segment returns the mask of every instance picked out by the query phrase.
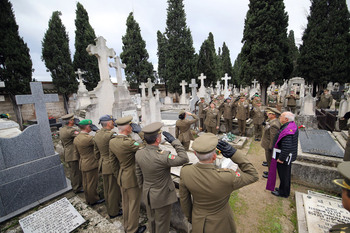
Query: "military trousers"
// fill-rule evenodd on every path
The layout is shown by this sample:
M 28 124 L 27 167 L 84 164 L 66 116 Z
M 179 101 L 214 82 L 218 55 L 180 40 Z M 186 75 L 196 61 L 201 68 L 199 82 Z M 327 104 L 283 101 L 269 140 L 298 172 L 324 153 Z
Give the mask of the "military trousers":
M 345 149 L 344 157 L 343 160 L 346 161 L 350 161 L 350 138 L 348 138 L 347 141 Z
M 167 205 L 163 207 L 154 209 L 151 209 L 149 205 L 147 203 L 146 205 L 147 214 L 148 220 L 148 229 L 150 233 L 158 233 L 169 232 L 170 225 L 171 211 L 172 205 Z
M 285 163 L 281 164 L 282 163 L 277 163 L 277 169 L 280 181 L 279 192 L 280 195 L 284 197 L 288 197 L 290 194 L 291 176 L 291 169 L 292 163 L 289 164 L 289 165 Z
M 83 171 L 82 174 L 83 185 L 85 197 L 87 204 L 91 205 L 98 201 L 100 199 L 98 193 L 97 194 L 98 178 L 98 168 L 88 171 Z
M 72 189 L 75 194 L 83 189 L 82 184 L 82 173 L 79 168 L 79 161 L 69 161 L 68 164 L 69 168 L 69 172 L 71 183 Z
M 263 128 L 262 124 L 254 124 L 254 127 L 255 139 L 261 139 L 262 135 L 262 132 Z
M 208 133 L 212 133 L 216 135 L 218 132 L 218 128 L 217 130 L 215 125 L 215 127 L 206 126 L 206 129 Z
M 245 135 L 246 124 L 246 120 L 239 120 L 238 118 L 238 127 L 240 135 L 243 136 Z
M 186 151 L 190 150 L 189 149 L 190 143 L 190 141 L 186 141 L 188 142 L 182 142 L 182 144 Z
M 204 123 L 205 118 L 200 118 L 200 119 L 199 123 L 200 122 L 199 126 L 201 130 L 201 131 L 205 131 L 206 127 Z
M 294 114 L 295 114 L 296 106 L 287 106 L 288 110 L 289 111 L 293 113 Z
M 265 149 L 265 155 L 268 166 L 268 169 L 270 169 L 270 166 L 272 158 L 272 150 L 268 149 Z
M 232 132 L 232 119 L 228 119 L 224 118 L 224 121 L 226 129 L 226 133 L 231 132 Z
M 123 217 L 123 221 L 124 229 L 126 233 L 134 233 L 137 231 L 139 222 L 140 205 L 141 199 L 141 189 L 138 187 L 133 187 L 127 189 L 121 188 L 122 194 L 122 199 Z
M 111 216 L 116 216 L 118 213 L 120 208 L 121 194 L 120 186 L 118 185 L 117 180 L 113 174 L 104 174 L 103 176 L 103 180 L 104 196 L 106 204 L 108 214 Z

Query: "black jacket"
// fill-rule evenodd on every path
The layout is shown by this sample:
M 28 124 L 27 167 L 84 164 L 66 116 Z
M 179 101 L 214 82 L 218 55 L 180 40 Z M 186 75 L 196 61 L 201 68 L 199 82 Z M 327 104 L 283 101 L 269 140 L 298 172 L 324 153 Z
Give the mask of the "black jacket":
M 282 161 L 286 161 L 289 155 L 290 154 L 291 154 L 292 162 L 296 160 L 297 156 L 298 148 L 298 128 L 297 130 L 294 134 L 283 137 L 278 143 L 278 147 L 281 151 L 278 158 L 279 159 Z M 287 127 L 290 122 L 286 123 L 287 124 L 282 125 L 279 131 L 274 140 L 276 142 L 280 133 Z

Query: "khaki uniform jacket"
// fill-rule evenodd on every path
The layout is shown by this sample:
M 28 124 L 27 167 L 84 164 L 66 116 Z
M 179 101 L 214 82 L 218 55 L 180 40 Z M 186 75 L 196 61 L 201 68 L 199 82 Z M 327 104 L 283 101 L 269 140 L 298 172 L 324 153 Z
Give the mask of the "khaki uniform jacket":
M 254 107 L 250 112 L 250 118 L 254 119 L 253 120 L 253 124 L 257 124 L 261 125 L 265 120 L 265 111 L 263 111 L 261 107 Z
M 242 101 L 238 101 L 236 104 L 236 118 L 239 120 L 247 120 L 249 117 L 249 103 L 246 101 L 240 102 Z
M 177 196 L 175 191 L 175 187 L 170 174 L 170 167 L 180 166 L 188 162 L 189 160 L 186 152 L 179 140 L 174 140 L 172 144 L 178 155 L 174 155 L 167 151 L 161 150 L 158 146 L 148 145 L 136 152 L 136 175 L 139 187 L 143 189 L 143 199 L 150 207 L 152 209 L 160 208 L 167 205 L 177 202 Z
M 268 121 L 267 125 L 265 125 L 264 130 L 263 139 L 262 137 L 261 145 L 264 149 L 268 150 L 268 149 L 272 150 L 274 146 L 273 144 L 275 136 L 277 135 L 279 130 L 281 126 L 280 120 L 276 118 L 271 121 Z
M 216 108 L 213 109 L 209 108 L 208 109 L 204 111 L 206 111 L 206 117 L 204 123 L 206 125 L 210 127 L 215 127 L 219 126 L 220 122 L 220 117 L 219 110 Z
M 112 163 L 113 165 L 113 160 L 110 159 L 109 152 L 109 141 L 116 136 L 116 133 L 110 130 L 103 128 L 97 132 L 94 138 L 94 151 L 95 155 L 99 160 L 99 165 L 98 169 L 103 175 L 112 174 L 113 174 L 113 168 Z
M 66 125 L 66 126 L 60 128 L 59 132 L 60 138 L 61 139 L 64 150 L 64 158 L 65 162 L 78 161 L 80 157 L 76 157 L 74 153 L 74 149 L 73 140 L 79 133 L 80 132 L 72 127 Z
M 331 106 L 333 101 L 333 96 L 330 94 L 325 95 L 324 92 L 322 95 L 321 93 L 320 100 L 317 107 L 321 109 L 325 109 Z
M 232 102 L 229 103 L 225 102 L 220 105 L 220 108 L 223 112 L 223 117 L 226 119 L 230 119 L 234 118 L 236 113 L 235 112 L 235 104 Z
M 110 150 L 110 156 L 113 163 L 113 170 L 116 172 L 118 169 L 118 160 L 120 165 L 119 173 L 117 177 L 117 182 L 119 186 L 125 189 L 136 187 L 138 186 L 136 177 L 135 172 L 135 153 L 140 147 L 139 143 L 134 140 L 129 136 L 123 135 L 117 135 L 115 138 L 111 139 L 109 144 Z
M 257 99 L 254 98 L 251 102 L 252 102 L 252 106 L 255 107 L 256 107 L 257 103 L 257 102 L 261 102 L 261 98 L 260 97 Z
M 194 119 L 190 120 L 185 119 L 176 121 L 176 129 L 175 134 L 176 132 L 176 139 L 177 137 L 180 141 L 181 142 L 189 142 L 190 140 L 194 140 L 193 136 L 190 130 L 190 128 L 192 124 L 197 122 L 200 119 L 194 114 L 192 114 L 192 115 Z
M 79 132 L 81 133 L 74 139 L 74 148 L 75 148 L 74 152 L 76 157 L 80 158 L 79 167 L 80 170 L 84 172 L 86 171 L 90 171 L 94 169 L 98 168 L 98 158 L 95 156 L 94 151 L 93 137 L 87 133 L 83 132 Z
M 207 103 L 203 102 L 205 103 L 200 102 L 198 103 L 199 109 L 198 114 L 199 118 L 205 118 L 206 114 L 205 111 L 202 110 L 204 109 L 208 106 Z
M 236 172 L 230 169 L 218 169 L 212 164 L 203 164 L 199 163 L 192 165 L 187 165 L 183 166 L 180 176 L 180 187 L 179 191 L 181 207 L 185 215 L 192 223 L 192 232 L 196 233 L 203 232 L 209 233 L 218 232 L 223 233 L 236 232 L 236 228 L 233 217 L 233 213 L 229 203 L 231 192 L 251 183 L 258 181 L 258 174 L 256 170 L 253 166 L 241 152 L 237 151 L 230 160 L 238 164 L 239 168 Z M 194 197 L 192 202 L 191 194 Z
M 268 106 L 273 107 L 275 107 L 277 103 L 277 98 L 278 100 L 277 95 L 273 95 L 272 94 L 268 95 L 268 96 L 267 100 L 268 99 L 267 103 L 268 101 Z
M 295 95 L 289 95 L 285 97 L 287 98 L 285 99 L 289 100 L 287 102 L 287 106 L 292 106 L 292 107 L 296 106 L 296 100 L 300 98 L 299 97 Z

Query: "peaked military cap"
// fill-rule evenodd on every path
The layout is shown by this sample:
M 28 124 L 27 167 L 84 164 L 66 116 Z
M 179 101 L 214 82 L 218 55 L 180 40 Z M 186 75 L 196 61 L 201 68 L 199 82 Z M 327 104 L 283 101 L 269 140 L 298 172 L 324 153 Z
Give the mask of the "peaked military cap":
M 101 116 L 99 120 L 99 123 L 100 125 L 101 121 L 112 121 L 110 120 L 115 121 L 115 117 L 114 119 L 112 115 L 103 115 L 105 116 Z
M 84 119 L 78 123 L 80 124 L 78 125 L 92 125 L 92 120 L 88 119 Z
M 67 114 L 61 117 L 63 121 L 64 120 L 69 120 L 74 119 L 74 114 L 72 113 L 68 114 Z
M 281 113 L 278 109 L 270 107 L 269 106 L 266 110 L 266 114 L 267 113 L 278 115 L 281 115 Z
M 155 122 L 153 123 L 152 123 L 142 128 L 142 132 L 144 132 L 146 134 L 152 134 L 158 132 L 160 132 L 161 127 L 162 129 L 163 123 L 159 122 Z
M 115 121 L 115 123 L 119 126 L 130 124 L 133 118 L 133 117 L 129 115 L 130 116 L 127 116 L 120 118 Z
M 194 140 L 193 144 L 192 145 L 192 149 L 199 153 L 203 154 L 208 153 L 212 151 L 216 148 L 218 143 L 218 139 L 217 136 L 211 133 L 206 133 L 204 134 L 203 134 Z
M 339 173 L 345 178 L 343 179 L 337 179 L 333 180 L 334 183 L 339 186 L 348 190 L 350 190 L 350 162 L 343 162 L 339 164 L 337 168 Z
M 185 110 L 181 110 L 179 113 L 179 115 L 186 113 L 186 111 Z
M 200 99 L 205 99 L 205 97 L 200 97 Z

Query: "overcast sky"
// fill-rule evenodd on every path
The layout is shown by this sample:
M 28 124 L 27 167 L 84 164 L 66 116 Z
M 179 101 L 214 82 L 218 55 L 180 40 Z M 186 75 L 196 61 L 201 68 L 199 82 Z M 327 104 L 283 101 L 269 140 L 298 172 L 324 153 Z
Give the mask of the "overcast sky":
M 167 0 L 154 0 L 150 1 L 140 0 L 81 0 L 80 2 L 88 12 L 91 26 L 95 29 L 96 36 L 103 36 L 107 41 L 107 46 L 114 49 L 118 56 L 122 50 L 122 42 L 121 37 L 126 33 L 126 19 L 130 12 L 134 11 L 134 16 L 141 29 L 141 34 L 146 43 L 146 47 L 155 70 L 158 62 L 157 53 L 157 31 L 165 32 Z M 225 42 L 230 51 L 232 64 L 242 47 L 241 39 L 243 35 L 244 21 L 248 8 L 249 0 L 184 0 L 185 10 L 187 18 L 187 25 L 191 30 L 195 49 L 197 53 L 202 43 L 208 36 L 209 31 L 213 33 L 216 49 Z M 71 56 L 73 57 L 74 51 L 76 1 L 68 0 L 10 0 L 13 5 L 16 21 L 19 26 L 19 33 L 29 47 L 34 70 L 33 77 L 40 81 L 52 80 L 41 58 L 41 42 L 48 27 L 48 23 L 53 11 L 62 11 L 61 18 L 69 35 Z M 289 19 L 289 25 L 288 30 L 294 30 L 297 45 L 301 43 L 302 34 L 307 24 L 307 16 L 311 5 L 310 0 L 284 0 Z M 115 77 L 115 70 L 110 68 L 110 76 Z M 346 0 L 348 7 L 350 0 Z

